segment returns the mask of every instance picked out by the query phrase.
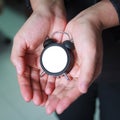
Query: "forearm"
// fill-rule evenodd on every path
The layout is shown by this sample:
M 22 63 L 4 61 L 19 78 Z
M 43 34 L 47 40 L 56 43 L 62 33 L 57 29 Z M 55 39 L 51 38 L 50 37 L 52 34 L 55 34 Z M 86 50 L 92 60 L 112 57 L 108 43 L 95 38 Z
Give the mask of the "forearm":
M 107 28 L 119 25 L 119 20 L 117 12 L 112 3 L 108 0 L 103 0 L 97 4 L 96 5 L 95 7 L 97 7 L 97 11 L 98 17 L 100 21 L 103 28 L 103 29 L 106 28 Z
M 50 0 L 34 0 L 30 0 L 33 11 L 34 10 L 39 7 L 42 6 L 48 6 L 46 5 L 50 4 Z M 54 0 L 51 0 L 52 1 Z
M 102 0 L 102 1 L 97 3 L 91 7 L 90 7 L 79 14 L 79 17 L 83 18 L 81 17 L 83 17 L 90 21 L 91 21 L 91 23 L 95 24 L 99 27 L 103 29 L 108 28 L 119 25 L 119 20 L 118 15 L 114 7 L 110 1 L 108 0 Z

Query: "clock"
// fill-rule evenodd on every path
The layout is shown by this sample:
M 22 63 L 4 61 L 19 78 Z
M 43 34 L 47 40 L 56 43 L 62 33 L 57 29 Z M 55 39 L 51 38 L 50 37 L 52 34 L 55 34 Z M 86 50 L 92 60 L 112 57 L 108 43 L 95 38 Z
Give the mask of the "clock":
M 69 73 L 72 68 L 74 64 L 74 53 L 73 55 L 74 46 L 73 42 L 69 41 L 71 40 L 66 40 L 62 43 L 59 43 L 54 40 L 55 39 L 48 38 L 48 39 L 44 41 L 43 46 L 44 48 L 41 54 L 40 59 L 40 63 L 43 70 L 46 74 L 56 76 L 60 76 L 60 75 Z

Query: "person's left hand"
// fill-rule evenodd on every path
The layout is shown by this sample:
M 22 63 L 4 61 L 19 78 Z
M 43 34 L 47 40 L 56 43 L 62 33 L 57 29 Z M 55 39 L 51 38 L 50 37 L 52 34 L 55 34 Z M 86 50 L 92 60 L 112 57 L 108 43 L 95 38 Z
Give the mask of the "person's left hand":
M 33 6 L 35 6 L 31 15 L 18 32 L 14 37 L 13 46 L 11 54 L 11 60 L 16 69 L 17 73 L 18 81 L 20 88 L 21 93 L 23 97 L 26 102 L 33 101 L 35 105 L 41 105 L 45 104 L 47 97 L 47 96 L 44 91 L 44 89 L 47 80 L 50 82 L 49 78 L 46 74 L 44 77 L 40 78 L 40 74 L 42 70 L 40 66 L 40 56 L 43 49 L 43 43 L 47 37 L 52 35 L 55 31 L 63 31 L 66 25 L 65 11 L 64 9 L 63 0 L 56 1 L 52 0 L 52 1 L 47 0 L 43 0 L 37 1 L 31 0 L 35 5 Z M 61 38 L 60 35 L 56 35 L 55 38 Z

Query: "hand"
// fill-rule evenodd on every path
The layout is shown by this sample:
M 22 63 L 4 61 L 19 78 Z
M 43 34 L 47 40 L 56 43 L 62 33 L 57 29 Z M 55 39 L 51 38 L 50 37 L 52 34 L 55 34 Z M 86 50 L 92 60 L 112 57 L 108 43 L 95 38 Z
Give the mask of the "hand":
M 40 105 L 46 102 L 47 96 L 44 91 L 46 85 L 45 84 L 48 77 L 49 76 L 46 76 L 40 80 L 40 71 L 41 73 L 40 64 L 39 66 L 40 62 L 39 60 L 42 49 L 43 41 L 45 40 L 47 36 L 51 36 L 52 33 L 56 31 L 63 31 L 66 25 L 65 13 L 62 2 L 57 1 L 52 4 L 52 7 L 48 4 L 44 6 L 45 5 L 38 5 L 38 7 L 34 7 L 32 15 L 30 17 L 16 35 L 14 39 L 14 41 L 11 56 L 11 60 L 15 66 L 17 71 L 18 80 L 21 92 L 22 95 L 26 102 L 27 101 L 33 100 L 33 101 L 36 105 Z M 55 36 L 55 37 L 60 39 L 60 36 Z
M 61 113 L 73 102 L 81 95 L 87 92 L 87 90 L 90 85 L 100 73 L 102 68 L 102 52 L 103 48 L 102 47 L 102 43 L 101 34 L 103 29 L 109 28 L 114 26 L 119 25 L 119 21 L 117 13 L 114 7 L 109 0 L 103 0 L 94 5 L 95 6 L 90 7 L 82 12 L 72 20 L 69 22 L 67 26 L 65 31 L 72 34 L 75 46 L 75 64 L 72 70 L 68 75 L 71 79 L 70 81 L 66 81 L 66 79 L 62 78 L 62 77 L 56 80 L 55 85 L 55 90 L 51 89 L 51 94 L 48 99 L 46 105 L 46 110 L 48 114 L 49 114 L 55 111 L 59 114 Z M 50 88 L 45 88 L 48 89 Z
M 51 93 L 47 101 L 46 106 L 46 110 L 48 114 L 50 114 L 55 111 L 59 114 L 60 114 L 67 108 L 68 108 L 71 103 L 75 101 L 78 97 L 87 92 L 87 90 L 90 85 L 100 73 L 101 72 L 102 64 L 102 44 L 101 33 L 102 29 L 98 21 L 95 17 L 93 13 L 92 15 L 89 9 L 89 11 L 86 10 L 86 12 L 81 13 L 68 23 L 65 30 L 66 32 L 71 33 L 72 36 L 74 41 L 75 47 L 75 64 L 73 68 L 68 75 L 71 80 L 67 81 L 64 77 L 57 78 L 55 84 L 55 89 L 50 91 L 52 92 Z M 47 88 L 45 89 L 50 89 L 48 88 Z

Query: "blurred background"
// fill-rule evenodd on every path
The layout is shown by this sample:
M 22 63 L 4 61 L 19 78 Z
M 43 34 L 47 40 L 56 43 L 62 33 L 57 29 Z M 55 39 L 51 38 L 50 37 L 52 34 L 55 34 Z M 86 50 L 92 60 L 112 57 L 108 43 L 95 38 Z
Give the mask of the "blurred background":
M 6 120 L 10 119 L 13 120 L 58 120 L 54 114 L 48 116 L 46 113 L 44 108 L 35 106 L 32 102 L 30 103 L 26 103 L 22 98 L 20 93 L 19 88 L 17 81 L 16 72 L 14 67 L 10 61 L 10 55 L 12 46 L 13 38 L 16 33 L 23 24 L 27 18 L 28 14 L 26 11 L 24 0 L 0 0 L 0 120 Z M 98 108 L 99 106 L 98 101 L 95 103 L 97 104 L 97 108 L 95 116 L 95 120 L 98 120 L 99 112 Z

